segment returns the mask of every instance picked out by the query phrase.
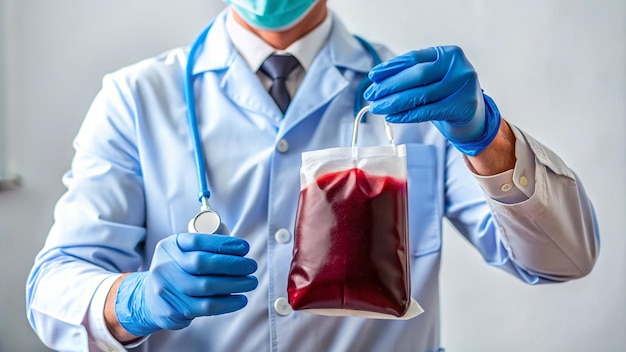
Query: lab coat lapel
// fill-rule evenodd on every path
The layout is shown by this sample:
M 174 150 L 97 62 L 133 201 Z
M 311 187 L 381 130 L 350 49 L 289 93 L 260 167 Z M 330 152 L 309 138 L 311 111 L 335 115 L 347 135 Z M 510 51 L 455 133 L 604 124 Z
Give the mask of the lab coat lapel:
M 346 29 L 338 17 L 333 14 L 333 26 L 327 42 L 322 48 L 307 73 L 304 80 L 293 98 L 284 118 L 275 103 L 260 82 L 255 72 L 252 72 L 245 62 L 237 53 L 228 39 L 225 24 L 226 11 L 216 18 L 204 44 L 204 50 L 199 54 L 194 67 L 194 74 L 200 74 L 207 71 L 223 72 L 220 87 L 229 99 L 241 109 L 246 110 L 248 114 L 266 116 L 284 135 L 294 126 L 328 103 L 349 86 L 349 81 L 355 73 L 367 73 L 373 64 L 372 57 Z M 351 95 L 350 100 L 355 100 Z
M 264 87 L 255 72 L 252 72 L 250 68 L 244 60 L 238 56 L 232 63 L 222 80 L 223 90 L 230 100 L 240 108 L 245 110 L 250 114 L 259 114 L 266 117 L 277 127 L 282 119 L 282 114 L 278 107 Z
M 328 53 L 329 49 L 326 45 L 317 56 L 292 100 L 289 107 L 286 112 L 283 128 L 287 131 L 292 127 L 308 117 L 335 97 L 348 86 L 348 81 L 343 76 Z
M 252 72 L 244 60 L 239 56 L 229 40 L 225 25 L 226 10 L 215 19 L 206 39 L 202 50 L 196 60 L 193 71 L 195 75 L 200 75 L 205 72 L 211 71 L 221 76 L 219 84 L 222 92 L 239 108 L 251 114 L 262 115 L 268 118 L 276 124 L 282 119 L 282 114 L 271 97 L 265 90 L 255 72 Z

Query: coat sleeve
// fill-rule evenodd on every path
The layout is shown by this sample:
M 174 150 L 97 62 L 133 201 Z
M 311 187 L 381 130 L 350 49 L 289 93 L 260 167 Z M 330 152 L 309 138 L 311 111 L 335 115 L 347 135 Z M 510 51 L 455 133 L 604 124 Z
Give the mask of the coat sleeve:
M 133 99 L 129 91 L 124 92 L 108 75 L 104 80 L 102 89 L 95 99 L 74 142 L 75 152 L 71 168 L 62 178 L 67 190 L 56 204 L 53 224 L 43 248 L 37 256 L 27 282 L 26 293 L 28 318 L 32 327 L 46 345 L 56 350 L 71 351 L 87 349 L 88 335 L 83 322 L 93 296 L 99 286 L 107 277 L 125 271 L 134 271 L 141 267 L 143 260 L 140 245 L 145 236 L 145 203 L 142 177 L 135 140 L 135 108 L 132 103 Z
M 511 175 L 513 201 L 505 201 L 500 197 L 496 197 L 484 180 L 476 176 L 483 197 L 487 196 L 486 207 L 481 205 L 476 191 L 469 187 L 469 181 L 457 176 L 461 167 L 456 153 L 449 151 L 448 163 L 449 171 L 446 180 L 446 214 L 452 223 L 481 253 L 488 263 L 511 273 L 530 284 L 571 280 L 585 276 L 593 269 L 599 250 L 599 237 L 597 221 L 592 204 L 576 174 L 553 152 L 516 127 L 512 126 L 516 139 L 516 154 L 518 161 Z

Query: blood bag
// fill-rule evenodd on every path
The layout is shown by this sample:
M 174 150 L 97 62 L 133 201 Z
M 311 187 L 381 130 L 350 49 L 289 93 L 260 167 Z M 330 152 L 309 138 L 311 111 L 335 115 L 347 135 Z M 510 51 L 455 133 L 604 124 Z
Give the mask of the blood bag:
M 368 147 L 356 147 L 356 141 L 361 117 L 367 110 L 363 109 L 355 121 L 352 147 L 340 147 L 306 152 L 302 154 L 301 185 L 294 231 L 294 248 L 288 280 L 288 300 L 293 309 L 323 315 L 354 316 L 391 319 L 409 319 L 423 312 L 417 301 L 411 298 L 408 228 L 406 150 L 404 145 L 395 146 L 390 126 L 385 123 L 391 145 Z

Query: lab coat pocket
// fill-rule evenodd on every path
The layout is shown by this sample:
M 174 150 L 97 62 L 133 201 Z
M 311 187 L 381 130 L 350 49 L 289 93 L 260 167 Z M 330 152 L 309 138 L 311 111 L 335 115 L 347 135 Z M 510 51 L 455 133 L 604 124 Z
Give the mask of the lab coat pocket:
M 409 232 L 409 251 L 411 256 L 415 257 L 439 251 L 441 247 L 441 218 L 443 203 L 441 192 L 438 191 L 436 149 L 434 145 L 418 144 L 406 144 L 407 152 L 408 192 Z

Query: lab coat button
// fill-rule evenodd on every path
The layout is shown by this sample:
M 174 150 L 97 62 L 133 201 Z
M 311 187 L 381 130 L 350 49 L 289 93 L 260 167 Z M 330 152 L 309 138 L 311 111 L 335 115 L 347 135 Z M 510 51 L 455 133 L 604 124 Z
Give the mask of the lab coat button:
M 284 228 L 281 228 L 275 232 L 275 240 L 279 243 L 284 244 L 289 242 L 291 238 L 291 234 L 288 229 Z
M 510 183 L 506 183 L 502 184 L 500 188 L 502 192 L 506 192 L 510 191 L 512 187 Z
M 278 314 L 282 316 L 286 316 L 292 313 L 292 309 L 288 302 L 287 298 L 283 297 L 279 297 L 281 298 L 277 298 L 274 302 L 274 308 L 277 314 Z
M 527 177 L 526 176 L 522 176 L 519 178 L 519 182 L 522 187 L 524 187 L 528 186 L 529 181 Z
M 289 149 L 289 145 L 288 143 L 285 139 L 281 139 L 278 143 L 276 147 L 277 151 L 281 153 L 286 153 Z

